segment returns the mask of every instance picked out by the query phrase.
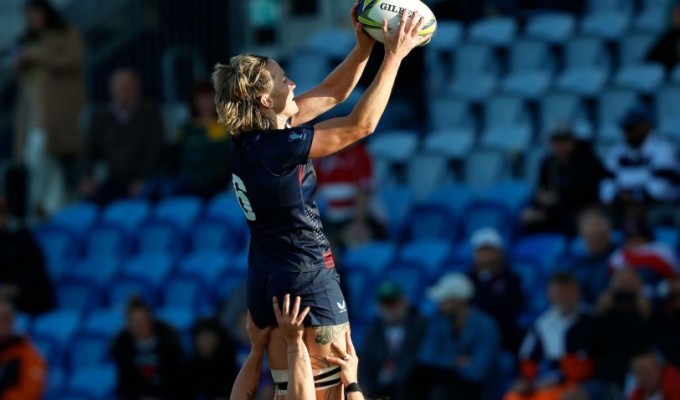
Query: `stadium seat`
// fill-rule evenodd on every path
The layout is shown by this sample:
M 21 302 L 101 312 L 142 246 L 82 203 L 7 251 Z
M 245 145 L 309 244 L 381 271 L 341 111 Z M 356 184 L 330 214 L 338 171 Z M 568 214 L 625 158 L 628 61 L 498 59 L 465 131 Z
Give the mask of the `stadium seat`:
M 429 88 L 434 89 L 438 88 L 446 81 L 448 73 L 453 56 L 453 51 L 462 39 L 464 31 L 463 26 L 459 22 L 444 20 L 437 21 L 437 31 L 432 40 L 425 48 L 425 69 Z
M 309 35 L 307 40 L 303 46 L 303 50 L 312 54 L 322 55 L 334 59 L 343 59 L 351 50 L 355 43 L 355 35 L 351 29 L 330 29 L 316 32 L 312 35 Z M 294 76 L 292 79 L 295 80 Z
M 418 136 L 417 132 L 409 131 L 389 131 L 379 133 L 372 137 L 368 144 L 368 148 L 371 154 L 375 158 L 379 158 L 387 160 L 389 162 L 406 162 L 416 153 L 418 142 Z
M 102 288 L 94 284 L 91 280 L 73 277 L 64 277 L 57 282 L 56 289 L 57 304 L 60 309 L 74 310 L 83 313 L 87 313 L 103 304 Z
M 680 84 L 680 65 L 679 65 L 675 67 L 671 72 L 670 80 L 671 80 L 673 84 Z
M 667 245 L 677 253 L 680 248 L 680 234 L 677 229 L 670 227 L 658 227 L 654 229 L 654 236 L 656 241 L 663 243 Z
M 232 295 L 233 292 L 246 284 L 246 273 L 231 272 L 227 272 L 214 282 L 211 291 L 211 295 L 214 304 L 221 304 Z
M 214 218 L 205 218 L 195 224 L 189 237 L 191 251 L 225 251 L 234 252 L 239 250 L 245 246 L 244 238 L 240 229 L 227 221 Z
M 580 128 L 583 132 L 579 132 L 583 136 L 587 136 L 591 129 L 590 124 L 586 116 L 586 110 L 580 97 L 576 94 L 571 93 L 551 92 L 541 99 L 539 103 L 539 117 L 541 126 L 540 131 L 542 135 L 545 139 L 552 129 L 559 125 L 569 124 L 576 129 Z
M 149 280 L 141 277 L 120 276 L 113 279 L 106 288 L 107 292 L 108 304 L 112 307 L 125 307 L 132 297 L 138 297 L 142 299 L 151 306 L 155 306 L 158 302 L 158 295 L 159 285 L 151 283 Z
M 587 5 L 587 14 L 596 14 L 604 12 L 609 12 L 616 11 L 626 13 L 631 13 L 633 10 L 633 3 L 627 0 L 588 0 Z
M 81 279 L 95 286 L 103 286 L 112 279 L 112 277 L 120 270 L 120 264 L 117 257 L 107 257 L 102 255 L 83 259 L 73 262 L 67 271 L 65 272 L 64 277 Z
M 453 66 L 453 80 L 450 84 L 449 91 L 454 95 L 459 96 L 467 101 L 472 101 L 476 102 L 481 101 L 491 96 L 497 85 L 497 64 L 491 47 L 487 45 L 476 43 L 465 43 L 456 48 Z
M 538 261 L 532 258 L 514 256 L 510 262 L 511 270 L 515 272 L 520 279 L 525 297 L 525 312 L 520 317 L 520 326 L 527 327 L 546 309 L 548 304 L 546 290 L 548 276 Z
M 196 252 L 188 255 L 181 259 L 178 266 L 178 272 L 184 274 L 193 276 L 201 280 L 207 287 L 224 272 L 228 270 L 230 262 L 230 254 L 222 252 Z
M 508 17 L 491 17 L 473 22 L 469 28 L 468 33 L 470 40 L 487 44 L 494 46 L 507 46 L 513 41 L 517 32 L 517 24 L 516 19 Z
M 310 89 L 321 82 L 331 71 L 330 63 L 327 57 L 312 53 L 303 52 L 292 55 L 287 59 L 286 66 L 286 73 L 298 86 L 297 91 L 303 92 Z
M 474 190 L 482 190 L 494 183 L 499 181 L 504 177 L 505 171 L 505 157 L 504 152 L 497 150 L 476 150 L 466 157 L 464 165 L 464 182 Z
M 164 221 L 153 221 L 144 224 L 139 230 L 137 236 L 136 250 L 138 254 L 151 253 L 164 253 L 171 254 L 176 256 L 182 254 L 184 250 L 184 245 L 180 231 L 177 225 Z
M 112 365 L 103 365 L 84 368 L 79 368 L 73 371 L 68 381 L 68 396 L 83 396 L 87 398 L 98 399 L 105 399 L 112 395 L 116 381 L 116 371 Z
M 342 272 L 342 279 L 347 291 L 345 294 L 347 308 L 351 319 L 360 323 L 365 323 L 370 321 L 376 314 L 377 307 L 374 293 L 378 280 L 367 271 L 355 269 Z
M 405 227 L 404 238 L 408 240 L 443 239 L 452 242 L 456 240 L 456 216 L 452 213 L 450 208 L 442 205 L 426 204 L 418 204 L 411 211 Z
M 599 96 L 598 103 L 598 129 L 597 142 L 601 144 L 610 144 L 620 141 L 622 137 L 619 125 L 619 120 L 625 113 L 639 102 L 639 97 L 635 91 L 624 89 L 608 89 Z
M 481 228 L 491 227 L 496 229 L 504 238 L 507 243 L 511 243 L 514 233 L 515 225 L 515 221 L 511 213 L 507 208 L 505 204 L 497 201 L 479 199 L 475 199 L 467 206 L 462 215 L 460 232 L 462 240 L 468 240 L 474 232 Z
M 41 248 L 46 260 L 47 268 L 49 274 L 52 279 L 59 279 L 67 270 L 72 261 L 79 255 L 80 241 L 78 237 L 68 229 L 61 228 L 57 226 L 41 226 L 34 231 L 35 237 L 37 242 Z
M 513 258 L 528 259 L 532 259 L 536 261 L 538 266 L 540 266 L 547 275 L 558 268 L 562 260 L 567 254 L 567 240 L 563 235 L 555 234 L 537 234 L 535 235 L 527 236 L 519 239 L 513 248 Z
M 668 10 L 664 1 L 651 0 L 661 5 L 650 7 L 649 5 L 640 13 L 636 17 L 633 24 L 636 31 L 652 33 L 658 35 L 662 34 L 667 27 L 668 15 Z M 648 4 L 651 1 L 647 1 Z
M 81 321 L 81 317 L 79 311 L 69 310 L 57 310 L 48 312 L 35 317 L 31 329 L 33 337 L 44 337 L 52 339 L 60 346 L 66 346 L 72 339 L 80 325 Z
M 436 155 L 441 155 L 446 157 L 450 160 L 460 160 L 473 149 L 475 138 L 475 131 L 471 128 L 442 129 L 432 132 L 424 139 L 423 149 L 426 153 Z
M 564 71 L 557 80 L 556 87 L 562 90 L 584 96 L 592 97 L 598 94 L 604 87 L 609 76 L 607 70 L 601 67 L 578 67 Z
M 190 307 L 196 310 L 204 303 L 208 300 L 206 293 L 209 293 L 209 286 L 206 286 L 203 280 L 193 275 L 186 275 L 179 274 L 171 276 L 162 286 L 161 291 L 164 306 L 183 307 Z
M 429 283 L 435 278 L 451 249 L 452 242 L 448 240 L 436 239 L 427 239 L 423 240 L 418 240 L 406 243 L 401 249 L 397 259 L 400 264 L 411 264 L 419 268 L 422 272 L 425 282 Z M 390 267 L 388 266 L 386 273 L 389 274 Z
M 619 65 L 635 64 L 643 61 L 646 55 L 656 40 L 656 35 L 648 33 L 635 32 L 627 35 L 621 39 L 619 46 Z
M 119 227 L 129 233 L 133 232 L 149 217 L 151 209 L 149 204 L 146 200 L 132 199 L 115 201 L 103 210 L 102 223 Z
M 414 201 L 414 194 L 408 187 L 402 186 L 396 186 L 382 189 L 379 194 L 387 212 L 387 219 L 389 231 L 392 238 L 396 238 L 401 230 L 404 222 L 411 208 Z
M 532 186 L 522 181 L 506 181 L 498 183 L 492 185 L 481 194 L 482 198 L 498 202 L 505 205 L 507 209 L 514 213 L 519 213 L 524 206 L 526 206 L 529 201 L 533 191 Z
M 662 65 L 654 63 L 642 63 L 638 64 L 629 64 L 622 67 L 615 75 L 613 80 L 615 84 L 621 87 L 630 89 L 645 93 L 651 93 L 656 91 L 664 83 L 665 77 L 665 71 Z
M 591 35 L 608 40 L 616 40 L 623 36 L 627 30 L 630 24 L 630 14 L 626 12 L 612 10 L 610 11 L 602 11 L 586 15 L 582 21 L 581 28 L 583 33 L 587 35 Z
M 528 37 L 544 40 L 553 43 L 564 43 L 572 36 L 575 29 L 576 23 L 575 18 L 571 14 L 565 13 L 552 12 L 550 13 L 544 13 L 533 16 L 528 21 L 525 32 Z
M 444 186 L 438 188 L 432 192 L 426 202 L 427 204 L 438 205 L 446 207 L 450 210 L 453 215 L 461 215 L 463 211 L 473 197 L 473 193 L 469 186 L 465 185 L 450 185 Z
M 196 317 L 195 313 L 191 307 L 171 306 L 166 306 L 157 310 L 156 314 L 158 318 L 166 322 L 182 333 L 187 333 L 191 328 Z
M 546 42 L 534 39 L 523 39 L 514 42 L 510 48 L 509 63 L 509 72 L 502 83 L 503 90 L 509 93 L 517 95 L 527 99 L 535 99 L 541 97 L 549 88 L 551 84 L 553 76 L 554 62 L 551 55 L 550 50 Z
M 603 88 L 609 76 L 608 70 L 609 66 L 609 58 L 604 42 L 600 39 L 592 37 L 581 37 L 570 40 L 565 47 L 565 60 L 566 68 L 560 75 L 557 80 L 556 85 L 558 89 L 584 96 L 594 96 Z
M 407 182 L 417 199 L 423 199 L 434 189 L 442 185 L 452 177 L 449 171 L 449 158 L 445 155 L 421 153 L 415 156 L 408 164 L 407 177 Z
M 68 351 L 66 355 L 68 359 L 68 364 L 72 371 L 81 368 L 97 367 L 105 364 L 108 358 L 109 348 L 112 338 L 101 334 L 82 333 L 75 336 L 73 342 L 78 344 L 71 347 Z
M 438 95 L 433 96 L 429 99 L 428 110 L 429 125 L 431 130 L 455 130 L 461 128 L 471 128 L 473 125 L 469 103 L 461 99 Z
M 31 323 L 31 316 L 28 314 L 22 312 L 16 311 L 14 318 L 14 332 L 20 334 L 27 334 L 29 331 Z
M 30 338 L 32 344 L 43 358 L 50 368 L 58 368 L 60 369 L 64 367 L 64 355 L 65 349 L 63 345 L 61 344 L 53 337 L 44 335 L 32 334 Z
M 131 251 L 131 245 L 130 234 L 118 225 L 107 224 L 103 224 L 95 227 L 88 232 L 84 241 L 85 255 L 88 258 L 104 257 L 111 258 L 127 256 Z
M 227 221 L 234 226 L 240 226 L 246 229 L 246 220 L 236 197 L 233 193 L 233 191 L 227 191 L 219 194 L 212 198 L 207 207 L 206 213 L 206 217 L 214 218 Z
M 659 133 L 680 142 L 680 86 L 668 86 L 660 89 L 656 96 L 656 121 L 657 119 L 656 129 Z
M 61 366 L 58 367 L 53 365 L 49 365 L 49 369 L 47 375 L 46 385 L 44 393 L 44 398 L 47 400 L 62 400 L 62 397 L 58 395 L 65 390 L 67 379 L 65 371 Z
M 388 267 L 393 260 L 396 254 L 396 247 L 394 243 L 390 242 L 384 242 L 376 241 L 374 242 L 350 248 L 342 255 L 341 261 L 342 271 L 347 271 L 358 270 L 368 273 L 375 278 L 379 277 Z
M 402 289 L 405 296 L 411 304 L 418 304 L 422 299 L 427 280 L 419 268 L 421 266 L 406 262 L 397 262 L 389 267 L 385 273 L 384 278 L 394 282 Z
M 531 139 L 532 131 L 531 120 L 526 110 L 525 102 L 519 97 L 507 95 L 495 96 L 487 101 L 485 107 L 485 126 L 482 136 L 482 143 L 486 148 L 508 151 L 520 151 L 527 148 Z
M 182 232 L 186 232 L 191 225 L 195 222 L 202 212 L 203 202 L 199 197 L 185 196 L 173 197 L 165 199 L 160 202 L 153 208 L 151 217 L 152 221 L 166 222 L 174 225 Z
M 545 157 L 548 153 L 546 148 L 535 147 L 530 149 L 525 155 L 524 163 L 524 167 L 522 175 L 523 180 L 534 187 L 538 185 L 540 171 L 540 167 Z
M 172 270 L 173 266 L 173 259 L 170 255 L 163 253 L 146 253 L 128 259 L 123 265 L 121 272 L 125 277 L 133 277 L 145 280 L 152 285 L 157 286 L 163 282 Z
M 70 230 L 77 234 L 84 234 L 88 229 L 94 225 L 98 217 L 98 209 L 96 205 L 82 202 L 70 205 L 61 209 L 50 218 L 50 223 Z
M 89 314 L 83 321 L 80 331 L 81 334 L 95 335 L 99 335 L 111 338 L 120 331 L 122 330 L 125 324 L 125 316 L 122 308 L 100 308 Z

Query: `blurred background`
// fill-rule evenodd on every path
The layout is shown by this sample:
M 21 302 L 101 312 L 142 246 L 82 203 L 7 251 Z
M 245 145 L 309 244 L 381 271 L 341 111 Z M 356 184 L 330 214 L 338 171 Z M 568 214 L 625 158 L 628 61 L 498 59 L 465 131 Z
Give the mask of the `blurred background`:
M 369 395 L 398 399 L 675 399 L 680 397 L 680 158 L 680 2 L 673 0 L 426 0 L 438 18 L 438 31 L 430 44 L 413 52 L 403 64 L 392 99 L 377 131 L 367 140 L 315 163 L 319 183 L 317 199 L 339 268 L 361 361 L 360 382 Z M 247 267 L 248 228 L 230 186 L 228 130 L 216 122 L 210 73 L 213 65 L 241 52 L 259 53 L 279 60 L 300 93 L 320 83 L 355 45 L 349 14 L 352 0 L 31 0 L 0 1 L 0 365 L 0 399 L 225 399 L 250 346 L 245 331 L 244 279 Z M 348 114 L 381 65 L 382 49 L 378 43 L 360 84 L 348 100 L 320 119 Z M 271 378 L 264 372 L 260 399 L 272 398 Z

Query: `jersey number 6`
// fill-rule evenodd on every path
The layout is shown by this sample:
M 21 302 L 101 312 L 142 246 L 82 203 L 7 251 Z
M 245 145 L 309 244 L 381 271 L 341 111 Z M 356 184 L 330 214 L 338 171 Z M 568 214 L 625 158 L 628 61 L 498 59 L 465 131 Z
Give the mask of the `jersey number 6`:
M 247 192 L 244 184 L 242 180 L 237 175 L 233 174 L 232 176 L 232 180 L 236 195 L 247 220 L 251 221 L 255 221 L 256 217 L 246 193 Z

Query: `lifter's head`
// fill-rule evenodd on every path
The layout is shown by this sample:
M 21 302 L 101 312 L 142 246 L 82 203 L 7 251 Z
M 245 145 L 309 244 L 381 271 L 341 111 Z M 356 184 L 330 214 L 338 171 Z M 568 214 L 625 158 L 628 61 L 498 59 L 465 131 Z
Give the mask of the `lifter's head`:
M 266 130 L 276 128 L 279 121 L 285 122 L 298 111 L 297 106 L 293 100 L 293 91 L 295 84 L 286 77 L 282 68 L 273 60 L 267 57 L 256 55 L 239 55 L 231 58 L 227 65 L 221 64 L 216 64 L 212 77 L 216 94 L 215 100 L 219 121 L 225 124 L 235 136 L 246 131 Z

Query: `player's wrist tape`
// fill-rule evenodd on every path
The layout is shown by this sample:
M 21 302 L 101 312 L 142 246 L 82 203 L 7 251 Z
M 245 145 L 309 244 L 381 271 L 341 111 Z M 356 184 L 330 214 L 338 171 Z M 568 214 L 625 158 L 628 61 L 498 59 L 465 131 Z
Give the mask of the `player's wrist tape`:
M 358 383 L 356 381 L 345 386 L 345 393 L 350 393 L 357 392 L 362 393 L 362 391 Z

